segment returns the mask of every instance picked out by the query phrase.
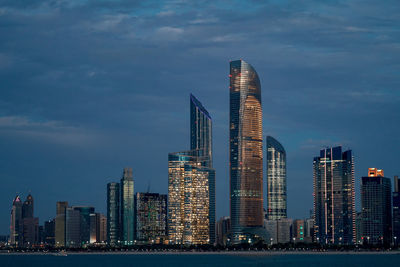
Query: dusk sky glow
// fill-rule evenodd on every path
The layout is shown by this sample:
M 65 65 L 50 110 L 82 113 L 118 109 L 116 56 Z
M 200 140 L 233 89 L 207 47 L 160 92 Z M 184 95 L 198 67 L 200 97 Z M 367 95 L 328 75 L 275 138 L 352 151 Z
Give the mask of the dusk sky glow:
M 327 146 L 342 145 L 344 150 L 352 148 L 355 158 L 356 195 L 360 193 L 360 176 L 366 176 L 369 166 L 383 169 L 386 177 L 400 176 L 400 162 L 397 154 L 400 149 L 400 4 L 399 0 L 265 1 L 188 1 L 182 0 L 160 1 L 53 0 L 35 1 L 0 0 L 0 234 L 9 234 L 10 211 L 16 192 L 25 200 L 30 190 L 35 202 L 35 215 L 41 222 L 55 217 L 56 201 L 67 201 L 72 205 L 91 205 L 101 212 L 106 212 L 106 183 L 121 179 L 123 167 L 132 167 L 136 192 L 152 192 L 167 193 L 168 175 L 168 153 L 187 150 L 190 146 L 189 98 L 191 92 L 208 111 L 213 120 L 213 155 L 216 174 L 216 217 L 229 216 L 229 60 L 243 59 L 255 68 L 261 80 L 263 116 L 263 136 L 271 135 L 285 147 L 287 154 L 288 217 L 293 218 L 306 218 L 312 206 L 313 178 L 312 167 L 313 157 L 319 155 L 319 150 Z

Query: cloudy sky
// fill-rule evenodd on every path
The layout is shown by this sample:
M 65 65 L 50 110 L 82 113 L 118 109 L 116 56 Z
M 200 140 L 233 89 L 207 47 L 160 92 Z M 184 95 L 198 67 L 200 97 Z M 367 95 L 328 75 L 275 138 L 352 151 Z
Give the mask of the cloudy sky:
M 383 168 L 387 177 L 400 173 L 399 151 L 400 147 L 400 4 L 399 0 L 299 1 L 270 0 L 266 1 L 184 1 L 138 1 L 74 0 L 30 1 L 0 0 L 0 234 L 8 234 L 11 203 L 17 192 L 25 198 L 30 190 L 35 200 L 35 213 L 42 221 L 55 216 L 56 201 L 66 200 L 75 205 L 92 205 L 102 212 L 106 210 L 106 183 L 119 180 L 124 166 L 133 167 L 135 190 L 167 193 L 167 153 L 189 149 L 189 94 L 193 93 L 209 111 L 213 119 L 215 167 L 217 174 L 217 217 L 229 214 L 228 137 L 229 103 L 229 60 L 244 59 L 258 71 L 262 86 L 264 135 L 272 135 L 286 147 L 288 160 L 288 213 L 291 218 L 305 218 L 312 207 L 312 160 L 324 146 L 341 145 L 354 151 L 356 180 L 367 173 L 367 167 Z

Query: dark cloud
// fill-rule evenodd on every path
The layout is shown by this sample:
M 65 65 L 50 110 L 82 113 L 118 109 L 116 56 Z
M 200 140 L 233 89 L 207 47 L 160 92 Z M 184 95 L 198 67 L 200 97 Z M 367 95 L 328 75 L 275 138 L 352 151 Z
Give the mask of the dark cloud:
M 353 149 L 356 157 L 356 179 L 365 174 L 368 167 L 381 167 L 389 177 L 400 172 L 396 152 L 399 148 L 400 95 L 399 91 L 400 51 L 400 4 L 396 1 L 272 1 L 99 1 L 0 1 L 0 175 L 2 179 L 0 202 L 0 232 L 7 232 L 11 202 L 16 192 L 26 195 L 29 189 L 37 201 L 37 214 L 43 220 L 54 216 L 56 200 L 67 200 L 77 204 L 95 205 L 102 212 L 105 208 L 105 186 L 107 182 L 119 179 L 123 166 L 133 166 L 136 191 L 147 190 L 149 185 L 152 191 L 167 192 L 167 153 L 189 148 L 189 93 L 194 93 L 211 113 L 214 121 L 214 151 L 217 176 L 217 216 L 229 215 L 228 138 L 229 99 L 228 88 L 228 60 L 243 58 L 255 67 L 261 79 L 264 120 L 264 134 L 271 134 L 285 146 L 288 153 L 288 184 L 289 216 L 305 217 L 312 206 L 312 160 L 321 147 L 339 144 Z

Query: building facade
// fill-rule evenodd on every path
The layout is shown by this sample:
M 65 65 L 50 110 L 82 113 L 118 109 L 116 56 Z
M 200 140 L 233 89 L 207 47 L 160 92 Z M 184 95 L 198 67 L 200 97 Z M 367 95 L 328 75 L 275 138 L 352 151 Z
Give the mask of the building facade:
M 255 240 L 266 236 L 263 227 L 263 154 L 262 121 L 261 88 L 259 78 L 254 68 L 249 64 L 242 60 L 230 61 L 230 121 L 229 125 L 230 133 L 230 140 L 229 144 L 230 152 L 230 211 L 232 227 L 231 231 L 233 243 L 246 242 L 250 239 Z
M 119 183 L 113 182 L 107 184 L 107 241 L 109 245 L 113 246 L 117 245 L 120 240 L 120 187 Z
M 274 220 L 283 218 L 287 218 L 287 204 L 286 181 L 286 153 L 284 147 L 274 138 L 270 136 L 267 136 L 266 141 L 267 159 L 266 163 L 267 171 L 267 182 L 266 180 L 267 187 L 266 191 L 267 201 L 267 220 Z
M 391 233 L 392 225 L 392 207 L 391 182 L 389 178 L 383 177 L 383 171 L 379 172 L 371 172 L 370 168 L 368 177 L 362 177 L 361 184 L 361 238 L 365 244 L 390 245 L 392 241 Z
M 210 187 L 215 188 L 215 173 L 214 169 L 204 166 L 204 162 L 207 162 L 207 157 L 201 157 L 202 150 L 193 150 L 185 152 L 171 153 L 168 156 L 169 181 L 168 179 L 168 239 L 171 244 L 175 244 L 196 245 L 213 243 L 211 234 L 210 215 Z
M 218 220 L 216 228 L 216 243 L 219 245 L 223 246 L 227 245 L 228 232 L 229 233 L 231 229 L 231 222 L 230 217 L 226 216 L 224 216 Z
M 65 246 L 71 248 L 77 248 L 81 247 L 81 215 L 79 210 L 72 207 L 66 207 L 65 212 Z
M 342 148 L 340 146 L 331 148 L 321 149 L 319 157 L 315 157 L 313 163 L 314 189 L 314 214 L 315 224 L 314 229 L 315 241 L 326 244 L 353 244 L 355 241 L 355 201 L 354 178 L 354 164 L 351 149 L 342 153 Z
M 161 243 L 167 239 L 167 195 L 164 195 L 156 193 L 136 193 L 135 198 L 135 208 L 136 220 L 135 225 L 136 239 L 137 241 L 149 244 L 154 243 Z
M 394 178 L 394 183 L 393 202 L 393 241 L 395 246 L 399 245 L 400 237 L 400 194 L 399 192 L 400 182 L 397 175 Z
M 64 201 L 62 201 L 56 203 L 56 208 L 55 229 L 55 246 L 58 247 L 64 247 L 66 244 L 65 236 L 66 232 L 65 219 L 66 221 L 66 209 L 68 206 L 68 202 Z
M 11 213 L 10 234 L 10 245 L 17 247 L 22 246 L 23 244 L 23 234 L 22 207 L 23 203 L 18 195 L 14 198 Z
M 121 215 L 120 227 L 121 233 L 120 238 L 121 236 L 121 244 L 126 245 L 133 245 L 134 239 L 134 183 L 132 173 L 132 168 L 124 168 L 123 172 L 123 176 L 120 183 L 121 197 L 120 215 Z

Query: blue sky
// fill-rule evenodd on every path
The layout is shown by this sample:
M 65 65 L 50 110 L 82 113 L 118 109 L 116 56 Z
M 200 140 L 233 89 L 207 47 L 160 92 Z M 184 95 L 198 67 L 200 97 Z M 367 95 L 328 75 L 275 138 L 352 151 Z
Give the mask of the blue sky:
M 400 2 L 396 0 L 302 1 L 97 1 L 8 1 L 0 0 L 0 234 L 8 234 L 11 203 L 17 191 L 24 199 L 30 190 L 35 200 L 35 213 L 42 221 L 54 217 L 56 200 L 68 200 L 71 204 L 92 205 L 99 211 L 105 212 L 106 183 L 119 180 L 124 166 L 132 166 L 136 191 L 167 192 L 167 153 L 189 149 L 189 94 L 193 93 L 209 111 L 213 119 L 214 148 L 217 194 L 217 217 L 229 214 L 228 139 L 229 102 L 229 60 L 244 59 L 256 69 L 260 77 L 262 89 L 264 135 L 272 135 L 286 147 L 288 160 L 288 211 L 291 218 L 304 218 L 312 207 L 312 160 L 324 146 L 341 145 L 354 151 L 357 195 L 359 191 L 358 181 L 362 175 L 366 175 L 368 166 L 382 168 L 388 178 L 400 173 L 398 154 L 400 146 Z

